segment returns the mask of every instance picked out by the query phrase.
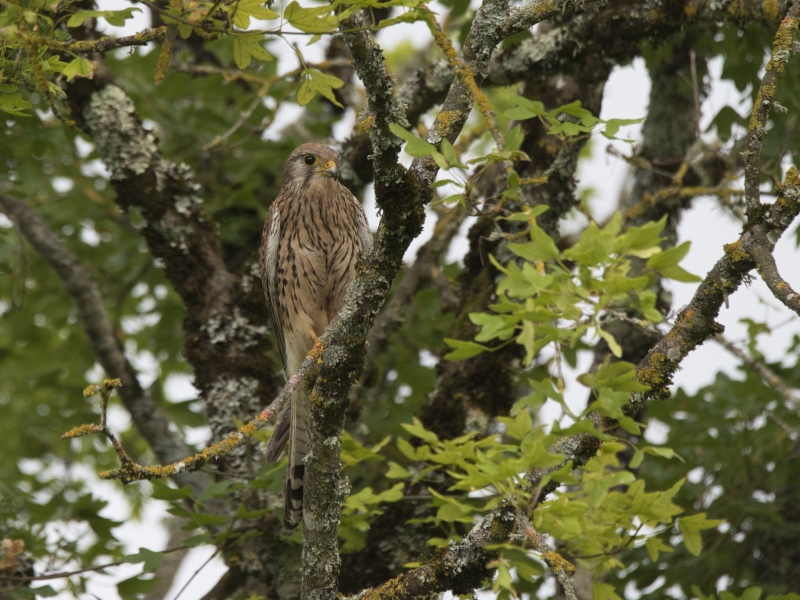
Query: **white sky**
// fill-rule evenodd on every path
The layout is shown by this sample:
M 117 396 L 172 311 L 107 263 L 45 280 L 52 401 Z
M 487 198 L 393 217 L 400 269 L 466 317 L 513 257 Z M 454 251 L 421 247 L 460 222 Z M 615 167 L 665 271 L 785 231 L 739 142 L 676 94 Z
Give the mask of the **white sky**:
M 737 240 L 741 227 L 711 199 L 700 199 L 684 214 L 679 231 L 680 239 L 692 241 L 692 247 L 684 263 L 695 274 L 703 276 L 723 254 L 722 245 Z M 156 550 L 166 547 L 167 536 L 161 522 L 167 515 L 165 502 L 151 501 L 141 520 L 130 520 L 126 503 L 116 484 L 98 481 L 92 484 L 95 495 L 112 501 L 102 514 L 126 523 L 115 531 L 132 554 L 141 546 Z M 650 84 L 643 61 L 638 59 L 632 65 L 614 69 L 605 89 L 601 119 L 645 117 Z M 596 192 L 594 203 L 600 219 L 614 211 L 627 168 L 624 162 L 605 153 L 606 139 L 598 138 L 592 158 L 581 163 L 578 174 L 581 188 L 594 188 Z M 726 336 L 733 341 L 744 339 L 745 328 L 737 322 L 746 316 L 766 320 L 773 325 L 789 320 L 792 314 L 773 298 L 759 278 L 750 287 L 740 289 L 730 300 L 730 307 L 722 310 L 719 320 L 726 328 Z M 693 352 L 674 381 L 690 392 L 710 383 L 716 372 L 721 371 L 737 378 L 736 360 L 716 344 L 710 342 Z M 721 59 L 714 59 L 710 66 L 712 82 L 711 92 L 703 107 L 703 120 L 706 125 L 723 105 L 737 101 L 740 95 L 731 84 L 720 81 Z M 183 600 L 201 599 L 227 569 L 220 558 L 216 558 L 202 568 L 181 596 Z M 798 263 L 792 228 L 777 245 L 775 256 L 781 273 L 795 289 L 800 289 L 800 270 L 791 267 Z M 108 574 L 92 576 L 90 592 L 103 600 L 118 600 L 114 583 L 138 573 L 140 566 L 126 566 L 109 569 Z M 428 45 L 429 33 L 423 24 L 403 25 L 379 33 L 379 42 L 387 49 L 408 38 L 418 45 Z M 780 360 L 792 335 L 800 333 L 800 320 L 795 318 L 758 347 L 769 360 Z M 174 600 L 178 591 L 215 551 L 209 546 L 190 551 L 166 600 Z M 278 39 L 268 47 L 270 52 L 281 59 L 281 71 L 286 72 L 298 66 L 294 51 Z M 120 28 L 108 26 L 107 31 L 119 36 L 129 35 L 150 25 L 146 10 Z M 671 283 L 674 310 L 678 310 L 689 302 L 697 284 Z M 187 378 L 175 377 L 168 382 L 168 393 L 175 400 L 193 397 L 194 392 Z M 279 130 L 299 116 L 301 109 L 288 103 L 265 138 L 277 137 Z M 567 400 L 581 411 L 586 397 L 585 389 L 574 383 L 574 374 L 568 380 Z M 418 248 L 431 234 L 435 218 L 430 212 L 425 229 L 406 254 L 407 261 L 412 262 Z M 321 60 L 325 44 L 303 47 L 304 41 L 293 38 L 300 46 L 307 61 Z M 466 248 L 466 224 L 449 255 L 451 260 L 464 255 Z M 351 114 L 335 133 L 340 142 L 349 136 L 355 117 Z M 100 0 L 100 9 L 111 10 L 129 7 L 125 0 Z M 621 137 L 640 139 L 642 126 L 636 125 L 619 132 Z M 123 426 L 128 420 L 121 410 L 111 415 L 112 425 Z M 542 419 L 555 418 L 560 410 L 554 406 L 546 406 Z M 373 228 L 378 224 L 373 205 L 368 200 L 366 208 Z M 193 442 L 207 437 L 207 430 L 192 432 Z M 629 154 L 628 144 L 613 142 L 618 149 Z M 62 593 L 58 598 L 65 600 L 71 596 Z M 92 472 L 80 472 L 91 480 Z M 663 432 L 654 431 L 655 441 Z M 144 377 L 156 377 L 155 372 Z

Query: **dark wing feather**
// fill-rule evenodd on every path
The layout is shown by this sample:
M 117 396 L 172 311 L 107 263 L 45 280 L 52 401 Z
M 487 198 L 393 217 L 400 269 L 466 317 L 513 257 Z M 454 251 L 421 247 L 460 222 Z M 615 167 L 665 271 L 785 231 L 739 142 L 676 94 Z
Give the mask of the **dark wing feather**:
M 280 212 L 277 206 L 280 197 L 280 193 L 270 208 L 263 230 L 260 261 L 262 284 L 264 291 L 269 314 L 277 341 L 282 363 L 285 371 L 287 363 L 286 347 L 284 335 L 283 311 L 280 310 L 279 301 L 277 268 L 278 270 L 280 235 Z M 292 374 L 286 374 L 287 378 Z

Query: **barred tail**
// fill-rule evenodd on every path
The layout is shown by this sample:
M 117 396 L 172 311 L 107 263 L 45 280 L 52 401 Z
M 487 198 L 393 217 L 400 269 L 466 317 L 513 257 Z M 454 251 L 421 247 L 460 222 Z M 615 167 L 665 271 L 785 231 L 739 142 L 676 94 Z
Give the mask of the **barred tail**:
M 304 459 L 307 453 L 309 441 L 309 429 L 311 422 L 310 400 L 306 391 L 296 391 L 292 398 L 289 458 L 284 491 L 285 501 L 284 528 L 288 530 L 294 529 L 302 521 L 303 511 L 304 473 L 305 468 Z

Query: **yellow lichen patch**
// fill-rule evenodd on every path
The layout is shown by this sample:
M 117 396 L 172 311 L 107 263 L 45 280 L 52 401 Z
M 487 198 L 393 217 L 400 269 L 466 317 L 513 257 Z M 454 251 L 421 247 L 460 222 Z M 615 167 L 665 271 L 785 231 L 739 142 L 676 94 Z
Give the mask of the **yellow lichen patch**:
M 636 375 L 636 381 L 644 385 L 647 385 L 654 389 L 663 386 L 664 382 L 664 378 L 661 370 L 666 362 L 666 358 L 663 353 L 655 352 L 649 358 L 648 365 L 639 369 Z
M 789 284 L 784 281 L 780 281 L 776 286 L 776 289 L 781 290 L 786 289 L 790 289 L 790 288 Z
M 749 124 L 749 131 L 755 130 L 758 126 L 758 110 L 761 105 L 762 96 L 763 88 L 758 91 L 755 102 L 754 100 L 753 110 Z
M 324 345 L 321 340 L 317 339 L 314 345 L 307 355 L 314 359 L 319 359 L 323 354 L 325 349 Z
M 548 550 L 542 553 L 542 557 L 554 572 L 562 572 L 571 575 L 574 573 L 575 569 L 574 565 L 565 559 L 559 554 L 556 551 Z
M 794 165 L 788 169 L 784 182 L 784 186 L 798 186 L 800 183 L 800 175 Z
M 371 114 L 363 120 L 359 125 L 359 127 L 362 133 L 367 134 L 372 126 L 374 122 L 374 118 Z
M 520 186 L 529 185 L 537 186 L 546 184 L 549 179 L 547 175 L 543 175 L 541 176 L 537 176 L 526 178 L 522 178 L 518 181 Z
M 458 122 L 459 113 L 456 111 L 441 111 L 437 117 L 436 124 L 435 124 L 437 133 L 443 137 L 447 137 L 447 136 L 451 130 L 453 124 Z
M 742 10 L 742 0 L 733 0 L 728 6 L 728 11 L 730 15 L 737 16 Z
M 91 397 L 97 394 L 97 389 L 95 385 L 90 385 L 84 389 L 83 393 L 84 397 Z
M 67 439 L 80 437 L 102 431 L 98 426 L 90 424 L 85 424 L 74 428 L 65 433 L 60 437 L 63 439 Z
M 741 242 L 742 241 L 738 240 L 730 244 L 725 244 L 723 247 L 724 251 L 730 260 L 735 263 L 745 260 L 749 260 L 750 258 L 749 254 L 741 248 Z
M 109 392 L 115 388 L 123 386 L 119 378 L 109 380 L 104 380 L 103 385 L 104 391 Z
M 778 16 L 778 4 L 777 0 L 764 0 L 762 5 L 763 13 L 770 21 L 774 21 Z
M 687 2 L 684 6 L 684 12 L 686 16 L 690 19 L 694 17 L 697 11 L 695 6 L 690 2 Z

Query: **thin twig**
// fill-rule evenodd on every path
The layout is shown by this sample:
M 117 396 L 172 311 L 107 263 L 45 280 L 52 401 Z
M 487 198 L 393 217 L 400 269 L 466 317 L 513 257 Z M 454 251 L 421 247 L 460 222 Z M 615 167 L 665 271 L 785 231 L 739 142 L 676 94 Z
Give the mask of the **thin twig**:
M 35 581 L 46 580 L 62 579 L 89 572 L 98 571 L 125 564 L 132 564 L 127 560 L 122 560 L 85 568 L 73 571 L 31 576 L 22 575 L 18 576 L 6 575 L 0 575 L 0 581 L 6 581 L 23 583 Z M 168 554 L 189 549 L 187 546 L 178 546 L 160 551 L 160 554 Z
M 728 340 L 722 334 L 717 334 L 714 338 L 714 340 L 735 356 L 741 360 L 757 374 L 763 379 L 765 383 L 779 393 L 787 403 L 795 410 L 800 409 L 800 399 L 789 385 L 779 376 L 763 362 L 755 358 Z
M 525 536 L 532 544 L 534 549 L 541 554 L 543 559 L 559 583 L 563 587 L 565 595 L 568 600 L 577 600 L 572 579 L 576 568 L 545 542 L 544 537 L 537 532 L 530 523 L 527 518 L 523 517 L 520 524 Z
M 268 407 L 261 411 L 259 415 L 219 442 L 215 443 L 199 452 L 167 465 L 155 466 L 140 465 L 131 460 L 120 446 L 118 453 L 122 464 L 119 469 L 101 472 L 99 476 L 103 479 L 117 479 L 126 484 L 135 481 L 168 478 L 180 473 L 197 471 L 210 462 L 221 458 L 246 442 L 257 432 L 266 427 L 274 416 L 279 413 L 305 375 L 315 366 L 323 351 L 322 343 L 317 342 L 293 375 L 288 380 L 281 391 Z M 83 428 L 92 428 L 98 426 L 84 425 Z M 84 432 L 89 433 L 100 430 L 88 430 Z M 82 428 L 75 428 L 74 432 Z

